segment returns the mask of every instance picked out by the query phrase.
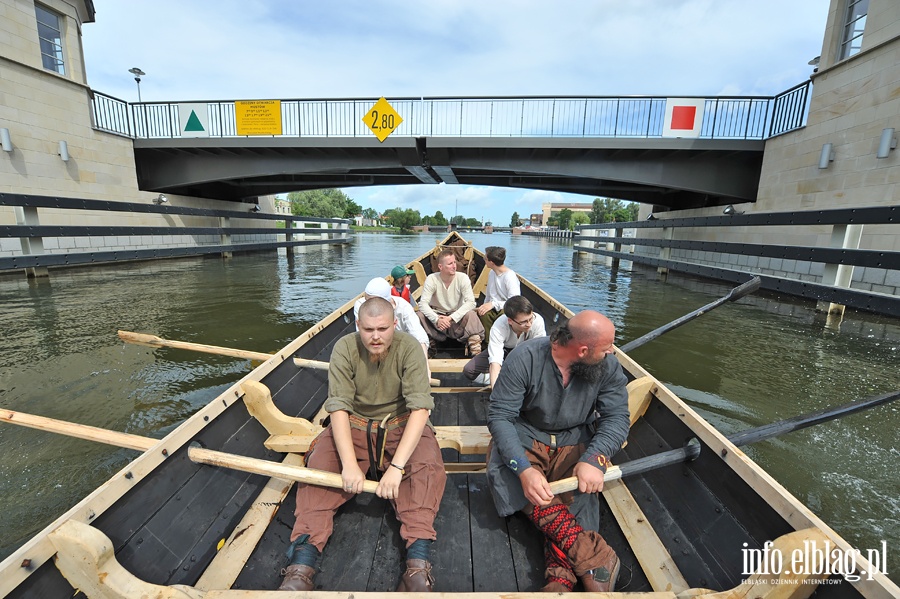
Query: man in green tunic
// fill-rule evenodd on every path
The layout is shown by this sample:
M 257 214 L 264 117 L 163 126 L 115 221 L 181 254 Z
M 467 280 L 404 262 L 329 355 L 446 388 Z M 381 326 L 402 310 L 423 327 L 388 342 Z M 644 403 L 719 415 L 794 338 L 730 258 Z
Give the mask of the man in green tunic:
M 317 560 L 333 530 L 333 517 L 338 508 L 362 490 L 366 470 L 379 482 L 376 494 L 391 501 L 401 525 L 400 533 L 406 544 L 407 552 L 406 569 L 396 590 L 411 592 L 431 592 L 435 583 L 431 574 L 430 547 L 436 536 L 433 524 L 446 482 L 446 476 L 440 450 L 429 421 L 429 413 L 433 406 L 424 355 L 419 344 L 412 336 L 396 330 L 393 306 L 382 298 L 371 298 L 359 308 L 358 332 L 341 338 L 335 345 L 330 360 L 328 397 L 324 405 L 330 415 L 331 423 L 313 442 L 306 456 L 307 467 L 341 474 L 343 485 L 341 490 L 302 484 L 298 485 L 294 528 L 292 532 L 288 566 L 280 590 L 313 590 Z

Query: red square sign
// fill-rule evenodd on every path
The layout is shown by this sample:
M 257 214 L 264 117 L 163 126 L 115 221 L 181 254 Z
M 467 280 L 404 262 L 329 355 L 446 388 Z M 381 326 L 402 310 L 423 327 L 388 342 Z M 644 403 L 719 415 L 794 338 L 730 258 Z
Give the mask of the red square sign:
M 697 108 L 696 106 L 674 106 L 672 109 L 672 115 L 670 128 L 674 130 L 693 130 L 694 126 Z

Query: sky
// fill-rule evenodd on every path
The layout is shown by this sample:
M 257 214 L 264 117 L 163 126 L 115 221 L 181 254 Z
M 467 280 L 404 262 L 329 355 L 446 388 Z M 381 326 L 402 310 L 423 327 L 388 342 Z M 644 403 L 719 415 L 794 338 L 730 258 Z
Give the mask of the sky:
M 83 37 L 88 83 L 93 89 L 129 101 L 137 101 L 137 87 L 129 68 L 143 69 L 141 99 L 170 102 L 249 99 L 366 98 L 413 96 L 630 95 L 681 96 L 774 95 L 806 80 L 813 70 L 807 63 L 820 54 L 829 0 L 418 0 L 315 1 L 275 0 L 94 0 L 97 22 L 84 24 Z M 382 211 L 389 208 L 415 208 L 423 214 L 458 214 L 506 225 L 514 211 L 522 215 L 538 212 L 544 202 L 591 202 L 593 197 L 544 191 L 441 184 L 344 189 L 360 205 Z

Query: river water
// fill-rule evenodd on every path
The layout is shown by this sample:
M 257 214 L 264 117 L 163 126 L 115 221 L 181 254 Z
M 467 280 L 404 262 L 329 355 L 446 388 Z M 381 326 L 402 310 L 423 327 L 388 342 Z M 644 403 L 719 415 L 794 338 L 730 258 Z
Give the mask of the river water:
M 433 248 L 440 234 L 397 235 L 358 233 L 346 247 L 306 248 L 290 262 L 284 253 L 237 255 L 232 259 L 194 258 L 54 271 L 48 282 L 27 282 L 23 276 L 0 276 L 0 407 L 147 436 L 160 438 L 250 370 L 247 361 L 170 349 L 154 349 L 120 343 L 117 329 L 152 333 L 166 338 L 266 352 L 277 350 L 360 291 L 368 280 Z M 777 420 L 900 388 L 900 321 L 866 314 L 850 314 L 839 330 L 828 329 L 807 303 L 771 296 L 755 296 L 724 306 L 635 351 L 631 355 L 726 434 Z M 889 405 L 745 448 L 747 453 L 856 547 L 880 549 L 886 540 L 890 577 L 900 581 L 896 565 L 900 542 L 899 405 Z M 634 268 L 627 261 L 613 274 L 602 256 L 590 255 L 574 260 L 570 241 L 474 233 L 465 235 L 479 247 L 505 245 L 509 265 L 576 312 L 589 307 L 606 313 L 616 324 L 619 345 L 727 293 L 729 286 L 674 276 L 662 283 L 654 270 Z M 135 452 L 0 423 L 0 559 L 123 467 Z

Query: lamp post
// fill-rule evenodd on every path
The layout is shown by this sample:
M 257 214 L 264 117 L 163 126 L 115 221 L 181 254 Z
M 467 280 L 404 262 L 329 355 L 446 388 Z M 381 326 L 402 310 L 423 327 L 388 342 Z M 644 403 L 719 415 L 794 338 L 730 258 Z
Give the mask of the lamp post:
M 137 84 L 138 100 L 141 104 L 141 98 L 140 87 L 141 77 L 147 74 L 140 69 L 135 67 L 128 70 L 128 72 L 134 75 L 134 78 Z

